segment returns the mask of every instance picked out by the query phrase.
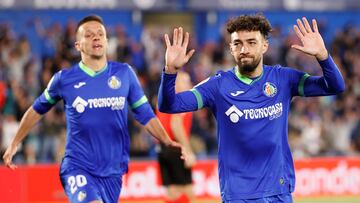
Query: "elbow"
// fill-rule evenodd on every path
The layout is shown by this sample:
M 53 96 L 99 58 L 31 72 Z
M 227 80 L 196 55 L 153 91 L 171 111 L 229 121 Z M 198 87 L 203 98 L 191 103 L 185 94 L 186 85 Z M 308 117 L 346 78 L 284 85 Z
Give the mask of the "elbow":
M 158 110 L 163 113 L 171 113 L 171 109 L 170 106 L 169 106 L 159 103 Z
M 166 113 L 167 112 L 167 108 L 166 105 L 161 96 L 159 96 L 158 99 L 158 103 L 157 107 L 158 105 L 158 110 L 163 113 Z
M 332 95 L 339 94 L 344 92 L 346 88 L 345 86 L 345 82 L 341 77 L 341 80 L 336 80 L 338 81 L 331 83 L 327 83 L 325 80 L 325 87 L 326 91 Z
M 346 89 L 345 81 L 343 80 L 342 79 L 341 84 L 340 82 L 338 86 L 335 90 L 335 93 L 338 94 L 343 93 Z
M 169 106 L 165 105 L 159 105 L 159 107 L 158 107 L 160 112 L 165 113 L 177 113 L 177 109 L 170 105 Z
M 160 106 L 158 107 L 160 112 L 165 113 L 169 113 L 169 110 L 163 106 L 162 105 L 158 105 Z
M 339 88 L 338 93 L 338 94 L 343 93 L 346 89 L 345 83 Z

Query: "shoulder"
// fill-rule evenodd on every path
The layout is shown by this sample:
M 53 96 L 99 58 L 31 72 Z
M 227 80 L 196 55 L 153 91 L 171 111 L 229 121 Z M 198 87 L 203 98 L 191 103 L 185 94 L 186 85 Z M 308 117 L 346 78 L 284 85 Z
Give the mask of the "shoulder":
M 108 67 L 109 66 L 111 71 L 114 72 L 133 72 L 133 68 L 128 64 L 127 63 L 123 63 L 111 61 L 109 61 L 108 63 Z
M 62 69 L 55 73 L 54 78 L 58 78 L 61 82 L 63 82 L 67 83 L 68 81 L 72 81 L 77 79 L 83 75 L 83 71 L 81 69 L 79 65 L 79 63 L 77 63 L 69 67 L 63 67 Z
M 201 85 L 206 83 L 209 84 L 216 84 L 220 82 L 226 78 L 228 78 L 232 73 L 232 69 L 229 69 L 225 70 L 219 70 L 214 74 L 205 79 L 196 85 L 195 87 L 197 87 Z
M 213 80 L 219 81 L 232 75 L 233 70 L 231 69 L 224 69 L 226 70 L 221 70 L 215 71 L 217 72 L 213 75 L 209 77 L 212 81 Z
M 75 64 L 69 67 L 65 67 L 60 70 L 59 71 L 54 74 L 59 76 L 57 77 L 61 77 L 63 78 L 71 75 L 76 74 L 79 68 L 79 64 L 77 64 L 79 63 Z
M 264 65 L 264 69 L 267 71 L 283 71 L 281 70 L 286 69 L 289 67 L 285 67 L 278 64 L 274 65 Z
M 297 70 L 293 68 L 282 66 L 278 64 L 276 65 L 271 65 L 273 66 L 267 65 L 265 65 L 264 68 L 265 72 L 278 74 L 282 75 L 286 75 L 291 74 L 295 72 L 297 72 Z
M 232 68 L 230 68 L 222 70 L 218 70 L 214 75 L 210 77 L 210 79 L 218 82 L 226 81 L 230 79 L 234 78 L 235 74 L 234 67 Z

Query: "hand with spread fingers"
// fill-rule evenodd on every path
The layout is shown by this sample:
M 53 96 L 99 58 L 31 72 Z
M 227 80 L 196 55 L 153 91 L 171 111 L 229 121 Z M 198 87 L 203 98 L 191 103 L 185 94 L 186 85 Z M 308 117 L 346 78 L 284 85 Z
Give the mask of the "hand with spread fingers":
M 164 35 L 166 45 L 165 62 L 166 62 L 165 67 L 165 72 L 168 73 L 173 74 L 177 72 L 177 70 L 187 63 L 195 51 L 194 49 L 191 50 L 187 53 L 186 54 L 189 41 L 189 34 L 190 33 L 186 32 L 184 37 L 183 28 L 181 27 L 177 28 L 175 28 L 173 34 L 173 43 L 171 44 L 168 33 Z
M 325 46 L 324 41 L 318 30 L 318 28 L 317 23 L 315 19 L 312 19 L 312 29 L 309 23 L 305 17 L 301 19 L 303 20 L 297 19 L 297 25 L 294 25 L 294 29 L 296 34 L 302 42 L 302 46 L 300 45 L 292 45 L 292 48 L 294 48 L 307 54 L 315 56 L 319 61 L 320 61 L 324 60 L 328 58 L 328 52 Z

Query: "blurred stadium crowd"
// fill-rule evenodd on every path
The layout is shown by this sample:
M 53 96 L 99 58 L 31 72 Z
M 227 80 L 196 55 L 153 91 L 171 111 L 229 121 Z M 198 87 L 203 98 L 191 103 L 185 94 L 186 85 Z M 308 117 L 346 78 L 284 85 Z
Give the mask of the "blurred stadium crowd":
M 293 102 L 289 122 L 289 139 L 295 158 L 321 156 L 360 155 L 360 29 L 348 23 L 327 42 L 328 49 L 339 67 L 346 81 L 346 91 L 338 96 L 311 98 L 295 98 Z M 56 22 L 46 26 L 39 20 L 34 19 L 33 24 L 36 28 L 37 36 L 41 41 L 41 53 L 33 53 L 31 47 L 33 42 L 6 22 L 0 22 L 0 150 L 1 158 L 3 152 L 18 128 L 21 117 L 34 100 L 45 88 L 54 73 L 64 67 L 68 67 L 80 60 L 78 52 L 74 49 L 76 22 L 69 20 L 65 27 Z M 144 27 L 140 41 L 136 41 L 129 36 L 125 27 L 120 24 L 108 28 L 109 59 L 129 63 L 136 71 L 147 96 L 155 109 L 161 71 L 164 63 L 164 54 L 163 33 L 169 30 L 152 27 Z M 39 163 L 60 162 L 66 140 L 66 123 L 62 103 L 60 103 L 48 113 L 26 139 L 14 159 L 15 163 Z M 202 45 L 197 44 L 195 39 L 191 41 L 191 47 L 196 49 L 195 55 L 188 66 L 183 68 L 190 73 L 194 84 L 200 82 L 220 69 L 227 69 L 233 66 L 233 59 L 228 50 L 228 37 L 226 33 L 216 42 L 207 42 Z M 290 48 L 291 44 L 299 43 L 295 34 L 284 30 L 282 26 L 275 26 L 270 39 L 270 47 L 265 59 L 266 64 L 280 64 L 300 69 L 314 75 L 321 75 L 322 71 L 315 59 Z M 194 113 L 191 143 L 198 158 L 204 158 L 216 156 L 217 150 L 216 127 L 212 116 L 208 110 L 204 109 Z M 129 126 L 131 137 L 131 158 L 155 158 L 155 149 L 156 141 L 143 130 L 135 120 L 130 119 Z M 321 24 L 320 29 L 326 29 L 326 24 Z

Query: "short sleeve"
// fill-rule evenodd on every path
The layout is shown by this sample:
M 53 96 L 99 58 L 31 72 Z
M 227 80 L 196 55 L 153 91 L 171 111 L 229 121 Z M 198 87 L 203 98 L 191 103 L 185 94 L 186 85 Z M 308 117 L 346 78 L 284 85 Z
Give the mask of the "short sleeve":
M 129 94 L 127 99 L 130 106 L 130 107 L 135 115 L 134 116 L 137 121 L 144 125 L 152 118 L 156 116 L 155 115 L 149 103 L 147 98 L 144 94 L 143 90 L 137 78 L 135 73 L 130 66 L 128 66 L 129 70 L 129 74 L 128 74 L 130 86 L 129 90 Z
M 61 71 L 59 71 L 52 77 L 43 93 L 36 99 L 33 105 L 34 110 L 38 112 L 39 114 L 43 114 L 45 113 L 53 107 L 58 101 L 62 99 L 60 92 L 61 84 L 60 86 Z

